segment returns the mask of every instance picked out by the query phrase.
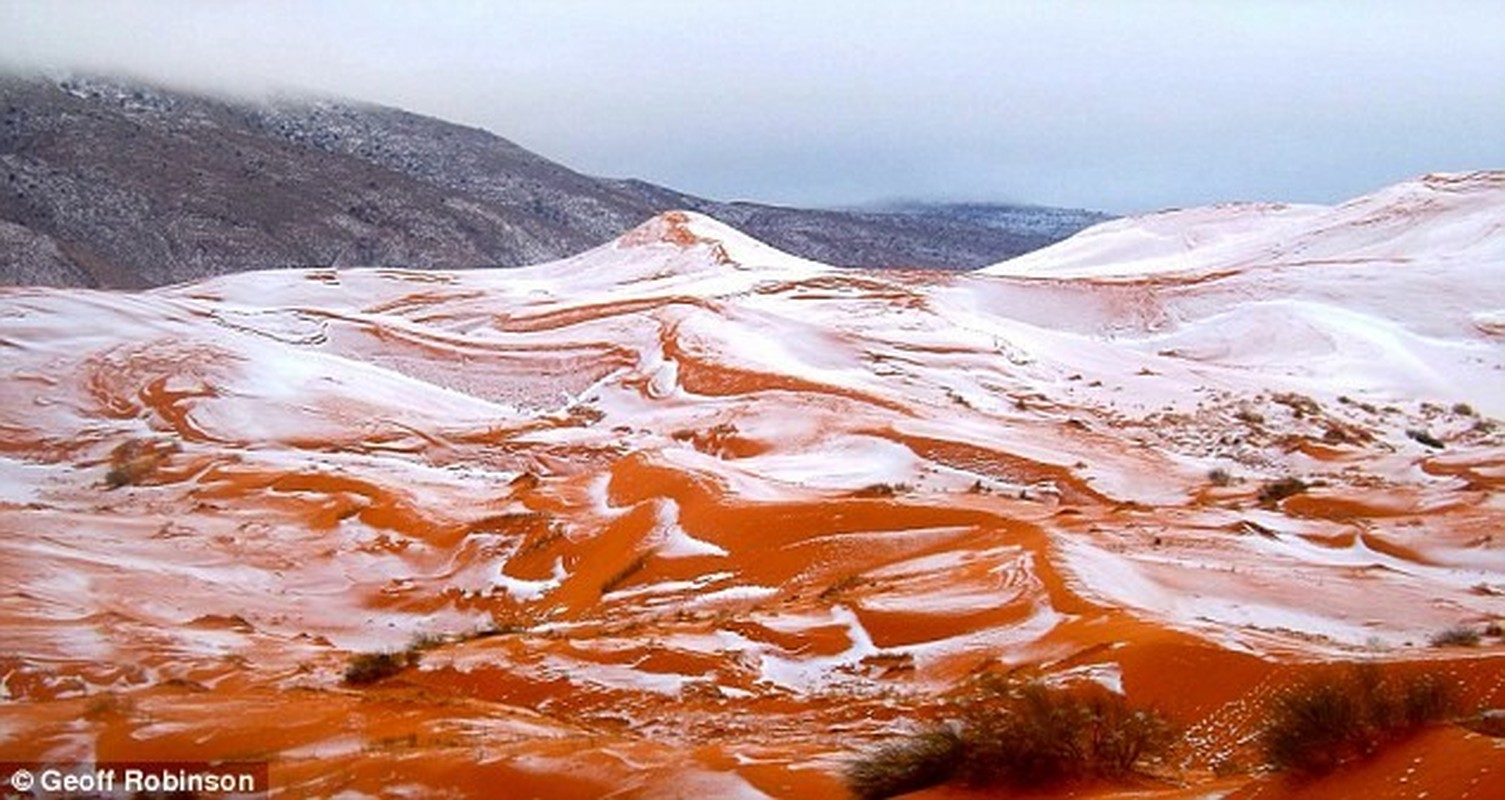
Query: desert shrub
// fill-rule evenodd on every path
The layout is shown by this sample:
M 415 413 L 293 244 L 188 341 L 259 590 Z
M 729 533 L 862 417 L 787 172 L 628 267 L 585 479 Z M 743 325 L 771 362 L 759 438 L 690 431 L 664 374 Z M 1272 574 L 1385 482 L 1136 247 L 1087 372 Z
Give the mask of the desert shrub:
M 1263 741 L 1267 762 L 1278 768 L 1312 772 L 1327 771 L 1354 751 L 1362 750 L 1366 736 L 1364 714 L 1361 704 L 1350 688 L 1336 682 L 1317 682 L 1287 691 L 1274 700 L 1270 723 L 1264 733 Z
M 416 648 L 400 652 L 374 652 L 358 654 L 351 659 L 344 673 L 344 680 L 346 684 L 354 686 L 370 685 L 398 674 L 408 667 L 418 665 L 422 652 Z
M 173 441 L 145 438 L 133 438 L 119 444 L 111 451 L 108 462 L 109 466 L 104 477 L 104 485 L 109 489 L 141 484 L 153 476 L 172 454 L 178 452 L 180 447 Z
M 1285 405 L 1290 408 L 1294 417 L 1299 419 L 1309 416 L 1319 416 L 1321 412 L 1320 405 L 1312 398 L 1296 393 L 1276 393 L 1270 398 L 1273 402 Z
M 858 587 L 863 583 L 859 574 L 847 574 L 834 582 L 821 591 L 817 596 L 819 600 L 830 600 Z
M 962 741 L 956 733 L 948 730 L 936 730 L 922 733 L 883 746 L 861 759 L 850 764 L 845 773 L 846 786 L 858 800 L 879 800 L 941 784 L 951 779 L 961 767 L 965 751 Z
M 601 595 L 609 594 L 624 585 L 646 567 L 649 559 L 649 553 L 644 553 L 638 555 L 606 579 L 603 583 L 599 591 Z
M 1446 444 L 1428 432 L 1422 429 L 1411 429 L 1406 431 L 1407 436 L 1417 442 L 1425 446 L 1436 449 L 1444 449 Z
M 1171 741 L 1170 728 L 1163 718 L 1154 712 L 1130 707 L 1124 698 L 1093 685 L 1064 690 L 1030 683 L 1005 687 L 993 696 L 968 708 L 963 720 L 963 736 L 969 750 L 964 777 L 973 784 L 987 785 L 1040 786 L 1080 777 L 1120 778 L 1130 773 L 1141 759 L 1165 752 Z
M 1265 484 L 1261 489 L 1258 496 L 1260 502 L 1266 504 L 1274 504 L 1286 498 L 1305 492 L 1310 487 L 1303 481 L 1294 477 L 1287 477 Z
M 852 495 L 861 498 L 889 498 L 913 491 L 913 486 L 903 483 L 875 483 L 856 490 Z
M 1265 417 L 1259 412 L 1249 408 L 1243 408 L 1234 414 L 1235 419 L 1250 425 L 1259 425 L 1265 423 Z
M 1173 739 L 1169 724 L 1156 712 L 1130 707 L 1124 698 L 1094 685 L 1071 688 L 1052 688 L 1039 683 L 1010 683 L 987 688 L 960 705 L 960 717 L 950 729 L 933 730 L 886 746 L 852 764 L 847 773 L 848 787 L 860 798 L 883 798 L 955 780 L 976 786 L 1044 787 L 1080 778 L 1118 779 L 1130 774 L 1145 760 L 1165 753 Z
M 1400 710 L 1399 723 L 1409 727 L 1418 726 L 1447 717 L 1456 711 L 1457 703 L 1455 693 L 1443 682 L 1431 676 L 1424 676 L 1405 682 L 1400 689 Z
M 91 698 L 84 710 L 83 716 L 88 719 L 95 720 L 109 717 L 133 715 L 136 709 L 136 704 L 131 698 L 112 692 L 108 692 Z
M 1226 469 L 1220 467 L 1210 470 L 1207 474 L 1207 478 L 1212 485 L 1218 487 L 1228 487 L 1233 481 L 1231 473 Z
M 1476 646 L 1480 643 L 1481 637 L 1479 631 L 1467 625 L 1456 625 L 1438 632 L 1429 638 L 1430 645 L 1437 647 L 1454 646 Z
M 1363 757 L 1431 722 L 1448 716 L 1455 709 L 1454 695 L 1449 686 L 1428 675 L 1402 681 L 1385 679 L 1375 667 L 1357 667 L 1347 672 L 1319 678 L 1289 689 L 1275 697 L 1269 709 L 1269 721 L 1262 735 L 1265 757 L 1275 768 L 1310 774 L 1324 773 L 1351 759 Z

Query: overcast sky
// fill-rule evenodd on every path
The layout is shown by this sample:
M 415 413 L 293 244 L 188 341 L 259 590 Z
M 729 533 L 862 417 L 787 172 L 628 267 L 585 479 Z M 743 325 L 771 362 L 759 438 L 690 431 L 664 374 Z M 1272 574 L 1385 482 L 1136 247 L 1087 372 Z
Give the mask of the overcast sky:
M 1126 212 L 1234 199 L 1335 202 L 1426 171 L 1505 167 L 1505 2 L 1289 0 L 890 2 L 864 0 L 441 2 L 309 2 L 0 0 L 0 67 L 116 70 L 183 86 L 251 92 L 291 88 L 372 100 L 483 127 L 581 171 L 617 177 L 638 177 L 714 198 L 834 205 L 901 199 L 1024 201 Z

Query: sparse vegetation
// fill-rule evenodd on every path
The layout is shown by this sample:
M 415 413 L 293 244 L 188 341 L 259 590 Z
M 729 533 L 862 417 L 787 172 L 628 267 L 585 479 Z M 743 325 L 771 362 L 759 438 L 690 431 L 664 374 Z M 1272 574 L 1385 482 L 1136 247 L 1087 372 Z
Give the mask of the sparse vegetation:
M 606 579 L 599 590 L 601 595 L 606 595 L 619 588 L 635 575 L 646 567 L 649 557 L 647 552 L 639 555 L 626 564 L 617 572 Z
M 176 442 L 149 438 L 132 438 L 118 445 L 112 450 L 108 461 L 109 467 L 104 478 L 105 488 L 112 489 L 130 485 L 139 485 L 154 475 L 171 454 L 178 452 L 180 448 Z
M 527 632 L 527 626 L 521 623 L 493 623 L 482 626 L 468 633 L 464 634 L 458 639 L 462 642 Z
M 1216 487 L 1226 487 L 1232 484 L 1233 478 L 1229 471 L 1221 467 L 1210 470 L 1207 474 L 1207 478 L 1212 485 Z
M 1349 424 L 1336 420 L 1328 420 L 1325 424 L 1323 440 L 1330 444 L 1359 444 L 1371 442 L 1374 438 L 1372 433 L 1359 426 Z
M 353 686 L 366 686 L 396 675 L 410 667 L 417 666 L 421 659 L 421 650 L 411 648 L 400 652 L 371 652 L 358 654 L 351 659 L 344 673 L 344 683 Z
M 1475 411 L 1469 404 L 1460 402 L 1453 405 L 1451 409 L 1453 414 L 1461 416 L 1475 416 Z
M 858 798 L 884 798 L 955 780 L 976 786 L 1044 787 L 1079 778 L 1122 779 L 1136 770 L 1142 762 L 1166 753 L 1173 739 L 1169 725 L 1156 712 L 1130 707 L 1124 698 L 1094 684 L 1058 689 L 1038 683 L 1005 683 L 988 687 L 962 704 L 960 718 L 947 727 L 930 730 L 878 749 L 850 765 L 846 773 L 848 787 Z
M 1321 407 L 1316 401 L 1309 397 L 1298 393 L 1277 393 L 1271 396 L 1271 401 L 1286 406 L 1291 409 L 1292 414 L 1295 418 L 1300 419 L 1310 416 L 1319 416 L 1321 412 Z
M 855 491 L 853 496 L 864 498 L 887 498 L 914 491 L 914 487 L 908 484 L 902 483 L 893 484 L 887 483 L 876 483 L 861 488 Z
M 407 652 L 411 653 L 416 652 L 430 650 L 441 646 L 451 641 L 451 637 L 440 634 L 428 633 L 421 633 L 414 636 L 408 645 Z
M 1316 679 L 1292 688 L 1277 696 L 1270 706 L 1270 721 L 1262 736 L 1266 760 L 1276 768 L 1304 774 L 1322 774 L 1352 759 L 1364 757 L 1432 722 L 1447 717 L 1456 708 L 1452 690 L 1433 676 L 1420 676 L 1402 680 L 1387 680 L 1371 665 Z
M 821 600 L 829 600 L 853 589 L 861 585 L 862 581 L 858 574 L 847 574 L 824 589 L 816 596 Z
M 1481 640 L 1480 632 L 1475 628 L 1465 625 L 1455 625 L 1433 635 L 1429 641 L 1433 647 L 1465 646 L 1470 647 L 1477 646 Z
M 1233 416 L 1238 420 L 1250 425 L 1262 425 L 1265 421 L 1265 417 L 1258 412 L 1250 408 L 1242 408 Z
M 1436 449 L 1443 449 L 1445 444 L 1425 430 L 1419 429 L 1411 429 L 1406 431 L 1406 435 L 1410 438 L 1425 446 Z
M 952 779 L 961 768 L 966 758 L 966 748 L 960 737 L 950 730 L 935 730 L 918 734 L 897 742 L 887 744 L 849 766 L 845 773 L 846 783 L 852 794 L 860 800 L 879 800 L 942 784 Z
M 1299 478 L 1291 477 L 1286 477 L 1265 484 L 1259 492 L 1258 499 L 1261 504 L 1272 505 L 1292 496 L 1306 492 L 1310 486 Z
M 128 716 L 134 714 L 136 707 L 135 703 L 131 698 L 112 692 L 106 692 L 90 699 L 84 710 L 83 715 L 86 719 L 95 720 L 119 716 Z

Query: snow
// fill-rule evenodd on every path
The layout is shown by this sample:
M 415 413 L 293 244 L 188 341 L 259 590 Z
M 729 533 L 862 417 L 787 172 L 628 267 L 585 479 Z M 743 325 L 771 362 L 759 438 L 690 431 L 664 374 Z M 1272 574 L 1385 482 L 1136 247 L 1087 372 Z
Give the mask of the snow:
M 731 587 L 700 593 L 687 601 L 687 605 L 695 607 L 715 606 L 724 604 L 745 603 L 756 603 L 777 596 L 779 592 L 778 588 L 753 585 Z
M 1255 266 L 1353 261 L 1394 262 L 1397 266 L 1426 257 L 1464 257 L 1481 262 L 1505 259 L 1505 240 L 1498 235 L 1501 214 L 1499 199 L 1505 192 L 1505 173 L 1485 172 L 1456 175 L 1432 175 L 1395 185 L 1333 207 L 1268 204 L 1232 204 L 1143 215 L 1102 223 L 1050 247 L 980 270 L 985 274 L 997 276 L 1134 280 L 1161 274 L 1192 275 Z
M 528 580 L 515 578 L 506 574 L 504 570 L 499 570 L 492 580 L 492 585 L 503 590 L 516 601 L 525 602 L 538 599 L 561 585 L 567 573 L 562 560 L 555 560 L 550 579 L 540 580 Z
M 815 691 L 831 682 L 842 668 L 853 667 L 866 658 L 880 652 L 854 612 L 844 605 L 836 605 L 829 610 L 829 624 L 845 625 L 850 644 L 846 650 L 831 656 L 804 658 L 794 658 L 776 651 L 772 647 L 752 642 L 737 634 L 722 632 L 730 646 L 728 650 L 747 652 L 757 657 L 761 680 L 777 686 L 804 692 Z
M 774 453 L 739 459 L 738 468 L 765 478 L 813 488 L 854 490 L 882 483 L 896 485 L 911 480 L 920 466 L 919 458 L 906 447 L 883 438 L 866 436 L 844 436 L 821 442 L 801 451 Z
M 0 503 L 9 503 L 23 505 L 40 501 L 43 497 L 45 487 L 54 482 L 61 483 L 70 479 L 72 471 L 65 466 L 32 463 L 15 459 L 5 456 L 0 456 Z
M 1184 210 L 1171 210 L 1108 221 L 1092 227 L 1058 243 L 981 270 L 985 275 L 1062 278 L 1131 278 L 1166 273 L 1189 272 L 1202 267 L 1209 252 L 1230 252 L 1256 245 L 1274 231 L 1291 230 L 1320 216 L 1326 210 L 1318 205 L 1248 204 L 1227 204 Z
M 730 555 L 725 549 L 711 543 L 695 538 L 683 530 L 678 523 L 678 505 L 674 500 L 667 498 L 656 500 L 655 519 L 655 526 L 648 539 L 656 555 L 667 558 L 703 556 L 717 556 L 724 557 Z

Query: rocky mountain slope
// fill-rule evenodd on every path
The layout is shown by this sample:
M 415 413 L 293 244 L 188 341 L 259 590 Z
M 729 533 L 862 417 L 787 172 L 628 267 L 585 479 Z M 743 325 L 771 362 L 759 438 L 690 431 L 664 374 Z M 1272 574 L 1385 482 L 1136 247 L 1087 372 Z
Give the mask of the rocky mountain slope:
M 1504 589 L 1505 337 L 1505 173 L 1425 177 L 1334 208 L 1226 205 L 1108 222 L 1045 251 L 974 273 L 848 270 L 793 257 L 703 215 L 664 213 L 608 244 L 564 260 L 513 270 L 305 269 L 239 274 L 143 293 L 0 289 L 0 627 L 0 752 L 10 759 L 271 759 L 273 784 L 291 797 L 344 795 L 614 797 L 842 797 L 846 766 L 879 745 L 946 720 L 969 687 L 1028 676 L 1057 685 L 1089 685 L 1161 712 L 1176 729 L 1176 746 L 1131 786 L 1074 786 L 1076 797 L 1485 797 L 1498 776 L 1499 746 L 1470 715 L 1505 704 Z M 1310 783 L 1264 769 L 1259 742 L 1277 695 L 1346 663 L 1432 679 L 1458 693 L 1463 712 Z M 1431 641 L 1454 627 L 1473 632 L 1474 647 Z
M 1000 226 L 944 214 L 872 213 L 808 210 L 706 200 L 638 181 L 608 180 L 582 175 L 487 132 L 380 106 L 328 101 L 290 100 L 256 103 L 216 99 L 123 82 L 80 78 L 49 80 L 0 77 L 0 280 L 12 284 L 146 287 L 257 268 L 364 265 L 417 269 L 523 265 L 575 254 L 607 241 L 661 211 L 678 208 L 710 213 L 789 251 L 841 265 L 971 268 L 1043 246 L 1098 220 L 1093 215 L 1060 217 L 1053 209 L 1016 208 L 1024 223 Z

